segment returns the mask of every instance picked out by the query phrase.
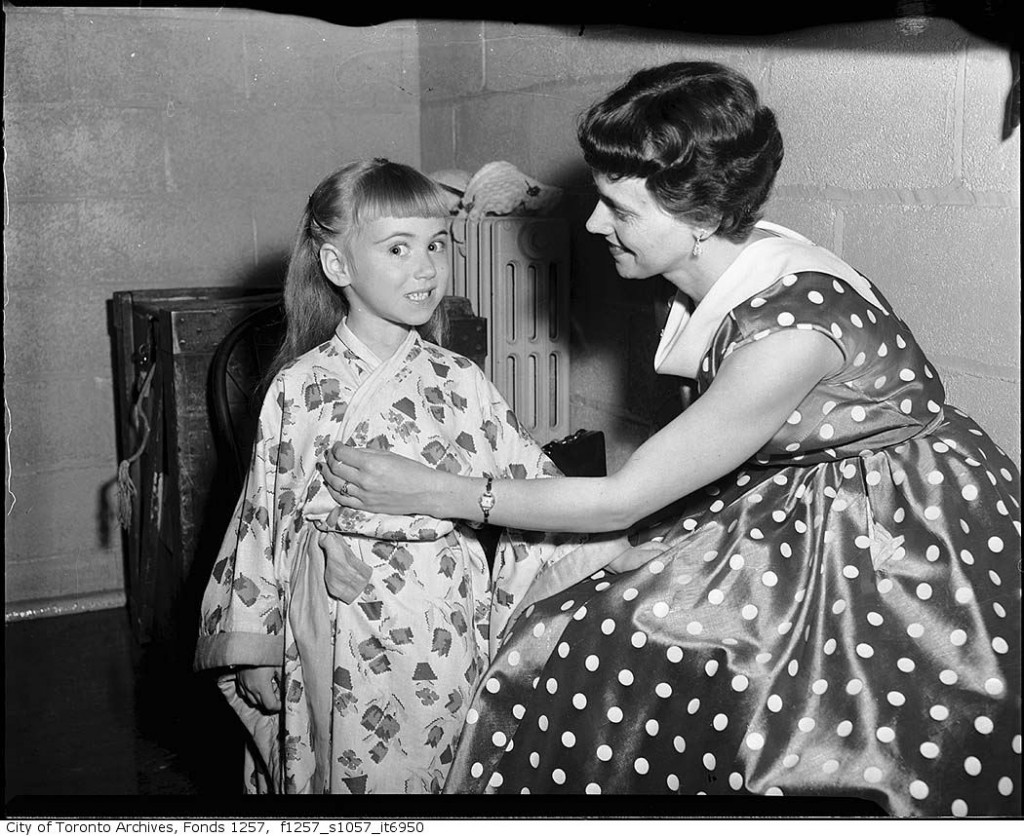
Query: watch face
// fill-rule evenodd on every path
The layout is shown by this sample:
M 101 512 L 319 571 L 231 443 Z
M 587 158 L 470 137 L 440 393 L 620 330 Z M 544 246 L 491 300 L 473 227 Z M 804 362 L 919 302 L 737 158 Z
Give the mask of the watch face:
M 486 494 L 480 498 L 480 505 L 482 509 L 486 510 L 490 510 L 494 507 L 495 503 L 495 497 L 490 494 Z

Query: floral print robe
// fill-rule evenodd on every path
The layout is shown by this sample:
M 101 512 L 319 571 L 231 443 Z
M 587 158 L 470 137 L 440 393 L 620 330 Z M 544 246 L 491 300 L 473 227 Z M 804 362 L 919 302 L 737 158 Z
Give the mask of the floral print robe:
M 342 322 L 335 336 L 282 371 L 265 397 L 250 471 L 203 600 L 197 669 L 252 665 L 282 667 L 282 713 L 267 715 L 238 697 L 232 672 L 220 677 L 220 687 L 253 737 L 246 769 L 248 790 L 293 793 L 440 792 L 451 763 L 471 695 L 489 659 L 489 639 L 500 631 L 516 602 L 539 569 L 577 547 L 582 537 L 503 533 L 491 572 L 471 527 L 424 516 L 386 516 L 343 508 L 330 497 L 315 466 L 336 441 L 359 447 L 394 451 L 452 473 L 499 478 L 556 477 L 558 471 L 523 429 L 499 393 L 470 360 L 424 341 L 413 331 L 391 359 L 381 362 Z M 337 547 L 371 571 L 367 584 L 350 604 L 328 596 L 324 582 L 325 552 Z

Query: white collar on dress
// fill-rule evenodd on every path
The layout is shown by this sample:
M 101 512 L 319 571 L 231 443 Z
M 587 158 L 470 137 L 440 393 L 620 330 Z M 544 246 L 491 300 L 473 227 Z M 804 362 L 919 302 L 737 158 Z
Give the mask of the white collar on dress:
M 755 227 L 769 233 L 774 237 L 761 239 L 748 245 L 712 286 L 708 293 L 691 312 L 692 301 L 680 291 L 676 293 L 655 355 L 654 366 L 657 373 L 696 379 L 700 362 L 723 319 L 733 308 L 787 275 L 800 272 L 820 272 L 843 280 L 868 302 L 884 313 L 884 307 L 874 294 L 867 280 L 834 254 L 789 229 L 761 220 Z

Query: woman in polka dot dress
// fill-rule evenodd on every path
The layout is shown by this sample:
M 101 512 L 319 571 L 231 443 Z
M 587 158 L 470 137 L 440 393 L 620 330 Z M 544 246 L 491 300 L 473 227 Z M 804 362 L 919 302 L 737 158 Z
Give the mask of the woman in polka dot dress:
M 696 380 L 699 396 L 685 412 L 639 448 L 619 472 L 600 479 L 508 480 L 493 485 L 492 522 L 540 529 L 598 531 L 626 528 L 661 508 L 672 508 L 665 521 L 634 534 L 635 547 L 604 566 L 568 557 L 550 567 L 522 600 L 474 700 L 448 782 L 450 792 L 754 794 L 868 799 L 897 816 L 1020 816 L 1020 471 L 966 414 L 945 403 L 944 387 L 907 328 L 874 285 L 837 257 L 792 232 L 757 220 L 783 155 L 775 120 L 746 79 L 721 65 L 686 62 L 642 71 L 584 115 L 578 135 L 601 198 L 586 226 L 607 240 L 619 274 L 630 280 L 662 274 L 679 288 L 655 359 L 656 370 Z M 352 483 L 342 503 L 384 512 L 417 512 L 480 519 L 481 481 L 421 470 L 398 457 L 346 449 L 331 478 Z

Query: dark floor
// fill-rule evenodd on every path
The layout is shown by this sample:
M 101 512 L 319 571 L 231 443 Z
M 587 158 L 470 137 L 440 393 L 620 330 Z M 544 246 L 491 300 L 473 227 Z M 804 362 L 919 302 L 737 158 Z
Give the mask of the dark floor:
M 158 796 L 238 795 L 241 787 L 241 741 L 235 719 L 210 681 L 192 673 L 187 653 L 166 643 L 152 642 L 140 646 L 132 636 L 126 610 L 111 610 L 14 622 L 5 625 L 5 805 L 10 809 L 42 796 Z

